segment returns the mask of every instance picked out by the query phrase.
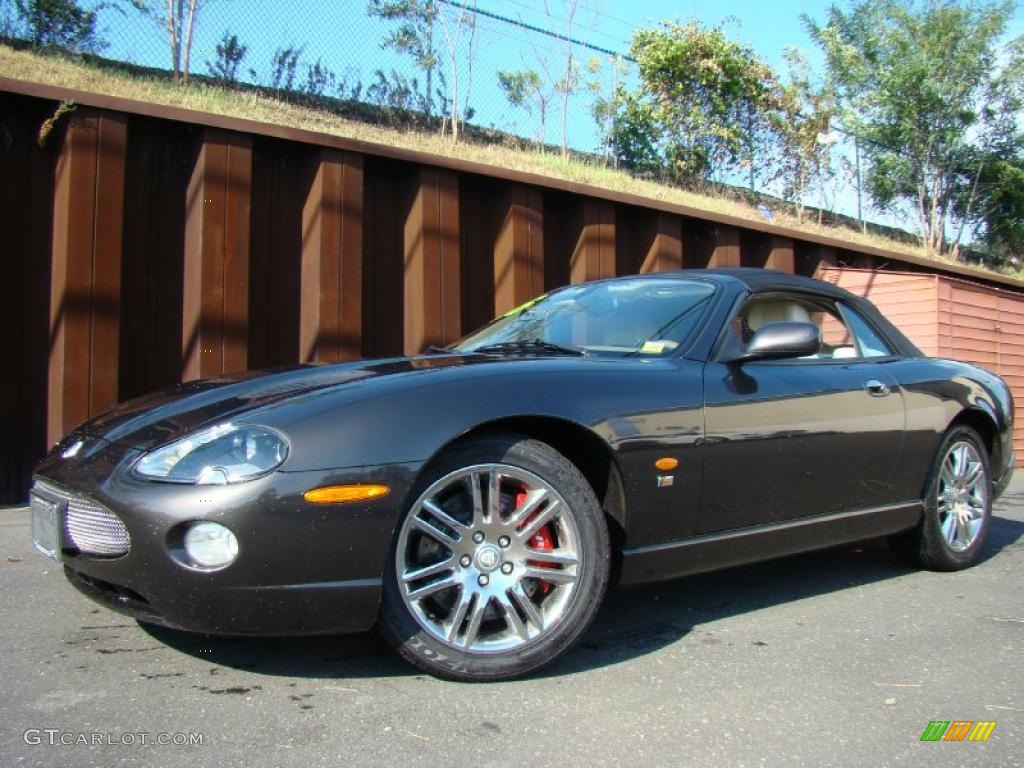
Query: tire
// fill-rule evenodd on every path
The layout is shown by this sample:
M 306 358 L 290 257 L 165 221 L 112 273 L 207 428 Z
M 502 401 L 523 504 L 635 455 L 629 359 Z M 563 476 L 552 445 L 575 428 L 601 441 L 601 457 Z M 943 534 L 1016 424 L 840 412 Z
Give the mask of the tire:
M 984 550 L 990 526 L 993 491 L 988 453 L 978 433 L 970 427 L 958 425 L 949 430 L 941 443 L 931 470 L 924 498 L 922 519 L 914 529 L 889 538 L 894 550 L 905 561 L 913 565 L 939 571 L 955 571 L 971 566 L 978 562 Z M 975 471 L 978 475 L 973 483 L 963 482 L 974 476 Z M 958 514 L 962 515 L 963 524 L 957 522 Z
M 514 433 L 497 433 L 460 442 L 431 464 L 410 495 L 412 501 L 396 531 L 385 573 L 379 626 L 384 636 L 406 660 L 437 677 L 465 681 L 489 681 L 520 677 L 548 664 L 574 644 L 594 619 L 607 587 L 610 562 L 609 539 L 603 513 L 589 483 L 573 464 L 547 444 Z

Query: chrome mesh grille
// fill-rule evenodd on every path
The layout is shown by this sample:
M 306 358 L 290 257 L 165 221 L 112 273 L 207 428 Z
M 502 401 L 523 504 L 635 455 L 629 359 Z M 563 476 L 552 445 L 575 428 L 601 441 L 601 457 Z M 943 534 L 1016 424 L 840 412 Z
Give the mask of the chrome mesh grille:
M 36 483 L 34 490 L 61 503 L 62 508 L 63 530 L 68 544 L 83 553 L 102 556 L 116 556 L 126 554 L 130 547 L 130 536 L 123 522 L 112 512 L 96 502 L 82 495 L 42 481 Z

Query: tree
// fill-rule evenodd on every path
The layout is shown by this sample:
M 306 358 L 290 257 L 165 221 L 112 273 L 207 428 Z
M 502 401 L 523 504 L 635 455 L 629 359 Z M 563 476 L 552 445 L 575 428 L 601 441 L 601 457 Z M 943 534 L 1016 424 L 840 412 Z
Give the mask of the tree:
M 86 9 L 76 0 L 14 0 L 16 18 L 11 26 L 15 36 L 24 37 L 36 47 L 56 46 L 73 52 L 96 52 L 106 45 L 97 35 L 97 9 Z
M 462 118 L 460 114 L 459 101 L 459 50 L 463 32 L 468 29 L 475 34 L 475 14 L 468 9 L 468 0 L 454 1 L 449 3 L 455 7 L 454 11 L 450 18 L 443 13 L 438 14 L 445 41 L 450 70 L 450 76 L 449 85 L 451 89 L 451 97 L 449 107 L 449 116 L 453 142 L 458 140 Z
M 234 84 L 238 82 L 238 71 L 248 51 L 248 46 L 240 43 L 237 36 L 224 33 L 220 42 L 216 47 L 216 59 L 208 65 L 209 74 L 220 82 L 226 84 Z
M 579 65 L 574 56 L 573 26 L 579 6 L 579 0 L 565 0 L 564 10 L 566 14 L 563 39 L 564 55 L 561 71 L 553 83 L 555 91 L 558 95 L 561 108 L 560 116 L 561 130 L 561 154 L 563 158 L 568 156 L 568 141 L 567 128 L 569 105 L 569 99 L 578 89 L 580 80 Z M 551 16 L 548 0 L 545 0 L 545 8 L 550 20 Z
M 418 92 L 418 84 L 414 78 L 409 78 L 402 73 L 392 70 L 390 76 L 380 69 L 374 71 L 375 80 L 365 89 L 365 96 L 368 101 L 385 108 L 385 115 L 393 124 L 400 125 L 408 124 L 409 120 L 408 112 L 416 108 L 415 97 Z
M 155 22 L 166 34 L 172 67 L 173 77 L 176 82 L 187 83 L 190 72 L 191 54 L 195 30 L 200 12 L 211 0 L 129 0 L 131 5 Z
M 294 90 L 298 64 L 303 49 L 293 46 L 287 46 L 276 49 L 272 57 L 271 68 L 270 87 L 277 91 L 279 96 Z
M 304 93 L 315 98 L 321 98 L 327 93 L 332 92 L 338 87 L 337 79 L 334 73 L 322 63 L 322 59 L 318 58 L 316 62 L 306 67 L 307 77 L 302 89 Z
M 1013 7 L 1012 3 L 961 5 L 949 0 L 856 0 L 846 10 L 833 6 L 824 25 L 805 18 L 809 30 L 826 55 L 829 76 L 840 98 L 842 124 L 858 138 L 868 165 L 867 179 L 870 196 L 879 207 L 890 208 L 907 201 L 915 208 L 924 247 L 931 253 L 957 252 L 966 227 L 978 217 L 979 186 L 996 147 L 1011 145 L 1020 113 L 1020 38 L 1000 47 Z
M 560 17 L 554 13 L 549 0 L 544 0 L 544 10 L 548 20 L 547 26 L 551 29 L 558 29 L 558 51 L 559 59 L 555 67 L 550 67 L 547 58 L 535 50 L 536 58 L 558 99 L 560 110 L 560 149 L 562 157 L 568 157 L 568 116 L 570 112 L 570 98 L 579 91 L 582 84 L 582 67 L 576 56 L 576 49 L 579 44 L 576 39 L 579 29 L 592 30 L 597 24 L 602 13 L 600 6 L 588 7 L 579 0 L 562 0 L 560 8 L 565 15 Z M 586 18 L 580 18 L 580 10 L 588 12 Z
M 806 197 L 817 182 L 819 194 L 819 225 L 824 206 L 825 186 L 831 171 L 831 126 L 835 111 L 835 95 L 828 84 L 813 83 L 806 58 L 793 48 L 784 52 L 789 68 L 789 81 L 779 86 L 777 93 L 778 110 L 773 120 L 773 128 L 779 140 L 778 174 L 783 186 L 783 196 L 795 204 L 798 222 L 803 220 Z
M 674 22 L 635 31 L 630 53 L 638 62 L 640 87 L 634 91 L 620 86 L 617 100 L 621 106 L 614 125 L 612 142 L 619 160 L 628 167 L 646 171 L 656 166 L 668 171 L 679 182 L 692 185 L 708 180 L 722 180 L 730 173 L 751 167 L 755 156 L 770 133 L 770 119 L 776 108 L 777 77 L 748 47 L 728 39 L 721 27 L 705 28 L 696 20 L 683 25 Z
M 613 146 L 615 131 L 615 124 L 620 106 L 618 102 L 619 83 L 626 78 L 628 71 L 621 56 L 617 55 L 608 55 L 607 70 L 610 77 L 604 77 L 605 68 L 598 57 L 593 57 L 588 61 L 586 69 L 591 79 L 585 84 L 591 96 L 591 114 L 597 126 L 601 149 L 607 160 L 609 156 L 613 156 Z
M 439 14 L 437 0 L 369 0 L 368 15 L 397 23 L 397 27 L 384 38 L 383 46 L 412 57 L 417 67 L 425 73 L 426 91 L 422 100 L 422 109 L 430 117 L 433 113 L 434 101 L 433 80 L 439 61 L 435 40 L 434 27 Z
M 351 67 L 347 67 L 336 80 L 336 92 L 339 99 L 350 101 L 360 101 L 364 92 L 364 88 L 360 72 L 357 68 Z
M 1013 156 L 992 156 L 980 164 L 983 170 L 979 177 L 976 197 L 977 231 L 978 239 L 995 259 L 1001 261 L 1012 260 L 1019 265 L 1024 255 L 1024 150 Z
M 13 12 L 13 2 L 8 2 L 8 0 L 0 0 L 0 37 L 14 37 L 16 34 L 16 21 Z
M 535 135 L 537 143 L 542 146 L 546 139 L 546 124 L 551 95 L 543 86 L 540 76 L 534 69 L 525 69 L 514 71 L 498 71 L 499 86 L 511 106 L 521 109 L 531 116 L 536 110 L 538 123 Z
M 661 117 L 653 100 L 644 97 L 642 91 L 632 91 L 620 84 L 614 98 L 617 112 L 611 128 L 610 144 L 616 164 L 640 175 L 661 176 L 671 172 L 667 158 L 663 156 L 661 144 Z
M 470 0 L 444 0 L 443 5 L 451 7 L 450 13 L 442 13 L 440 0 L 369 0 L 368 11 L 370 15 L 394 22 L 398 25 L 385 39 L 383 46 L 411 56 L 426 76 L 426 90 L 420 107 L 429 116 L 433 115 L 435 94 L 444 107 L 454 140 L 457 140 L 464 116 L 473 112 L 466 103 L 460 113 L 459 103 L 461 47 L 465 30 L 470 30 L 467 54 L 470 78 L 472 73 L 472 60 L 476 23 L 475 11 L 469 7 Z M 438 71 L 438 78 L 443 86 L 451 89 L 450 98 L 445 90 L 440 88 L 434 93 L 434 78 L 439 62 L 435 31 L 435 24 L 440 27 L 448 60 L 449 77 L 445 80 Z

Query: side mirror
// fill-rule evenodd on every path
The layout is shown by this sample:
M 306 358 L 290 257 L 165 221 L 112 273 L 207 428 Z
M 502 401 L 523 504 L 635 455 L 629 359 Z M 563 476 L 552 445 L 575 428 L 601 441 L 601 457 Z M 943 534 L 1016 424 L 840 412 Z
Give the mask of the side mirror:
M 746 351 L 729 362 L 740 363 L 762 360 L 771 360 L 802 357 L 817 354 L 820 350 L 822 341 L 820 328 L 814 324 L 802 322 L 774 322 L 762 326 L 755 334 L 748 345 Z

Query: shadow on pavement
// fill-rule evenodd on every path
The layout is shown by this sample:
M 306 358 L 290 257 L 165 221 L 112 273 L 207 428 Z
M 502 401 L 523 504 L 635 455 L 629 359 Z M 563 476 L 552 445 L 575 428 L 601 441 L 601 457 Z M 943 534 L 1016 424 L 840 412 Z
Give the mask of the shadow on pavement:
M 215 665 L 250 671 L 261 675 L 333 679 L 416 675 L 417 670 L 406 663 L 374 632 L 335 636 L 320 636 L 285 638 L 208 636 L 139 623 L 140 627 L 156 640 L 184 653 Z
M 894 557 L 883 539 L 861 543 L 659 584 L 611 591 L 594 625 L 575 648 L 534 677 L 553 677 L 620 663 L 653 652 L 696 631 L 695 643 L 714 644 L 724 642 L 698 627 L 723 618 L 915 573 Z M 154 639 L 210 663 L 265 675 L 333 679 L 415 675 L 419 672 L 399 658 L 375 633 L 305 638 L 234 638 L 210 637 L 141 624 Z M 1016 545 L 1024 534 L 1023 522 L 993 516 L 985 560 L 991 559 L 1004 549 Z M 1024 492 L 1006 494 L 1003 500 L 1024 504 Z
M 713 644 L 724 642 L 699 627 L 726 617 L 917 573 L 916 569 L 906 566 L 894 556 L 883 538 L 859 543 L 649 586 L 620 590 L 609 596 L 595 624 L 576 648 L 540 675 L 558 675 L 623 662 L 669 645 L 697 629 L 700 643 Z M 1024 523 L 994 516 L 983 562 L 995 557 L 1002 549 L 1015 545 L 1024 535 Z

